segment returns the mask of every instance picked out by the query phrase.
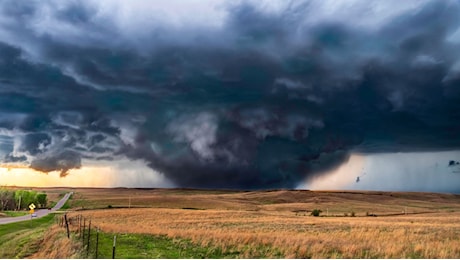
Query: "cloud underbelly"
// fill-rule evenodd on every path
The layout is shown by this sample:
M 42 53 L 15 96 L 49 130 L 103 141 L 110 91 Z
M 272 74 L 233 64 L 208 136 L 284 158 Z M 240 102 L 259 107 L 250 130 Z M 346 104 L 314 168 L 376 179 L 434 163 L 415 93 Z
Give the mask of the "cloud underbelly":
M 239 3 L 202 1 L 190 6 L 184 3 L 110 2 L 81 1 L 77 3 L 35 2 L 25 5 L 6 1 L 0 5 L 0 159 L 3 164 L 18 164 L 45 172 L 59 171 L 63 177 L 74 169 L 84 169 L 87 160 L 110 162 L 129 160 L 143 163 L 176 185 L 184 187 L 249 188 L 297 187 L 303 180 L 324 175 L 350 159 L 352 153 L 381 153 L 460 150 L 460 72 L 459 3 L 455 1 L 407 1 L 397 5 L 393 2 L 355 1 L 349 6 L 328 1 L 264 2 L 252 1 Z M 195 12 L 183 12 L 184 4 Z

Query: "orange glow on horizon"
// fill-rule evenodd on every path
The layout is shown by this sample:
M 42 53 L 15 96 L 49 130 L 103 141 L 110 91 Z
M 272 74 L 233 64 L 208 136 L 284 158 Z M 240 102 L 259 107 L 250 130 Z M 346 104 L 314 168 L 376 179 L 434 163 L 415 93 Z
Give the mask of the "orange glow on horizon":
M 124 158 L 114 161 L 86 161 L 82 162 L 82 167 L 78 169 L 71 169 L 65 177 L 60 177 L 60 171 L 53 171 L 48 173 L 44 173 L 33 169 L 25 165 L 15 164 L 0 164 L 0 186 L 19 186 L 42 187 L 174 187 L 173 183 L 166 179 L 164 175 L 146 166 L 145 162 L 140 160 L 133 161 Z
M 60 177 L 60 171 L 55 171 L 47 173 L 42 172 L 32 169 L 27 166 L 11 165 L 0 165 L 0 185 L 13 186 L 51 187 L 55 186 L 84 187 L 106 187 L 110 186 L 112 177 L 111 172 L 100 167 L 83 167 L 80 169 L 74 169 L 69 171 L 69 175 L 65 177 Z M 95 171 L 99 174 L 94 174 Z
M 0 163 L 0 168 L 7 168 L 8 170 L 15 169 L 30 169 L 34 171 L 36 170 L 31 169 L 29 166 L 21 164 L 4 164 Z

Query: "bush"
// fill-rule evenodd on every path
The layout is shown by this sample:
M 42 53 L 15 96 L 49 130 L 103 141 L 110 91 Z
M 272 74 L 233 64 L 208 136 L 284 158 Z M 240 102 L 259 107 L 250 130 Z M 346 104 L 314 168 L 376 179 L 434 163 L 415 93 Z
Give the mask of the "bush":
M 312 209 L 311 215 L 316 217 L 319 216 L 322 211 L 318 209 L 314 209 L 313 211 Z
M 47 198 L 47 194 L 43 193 L 38 193 L 40 194 L 37 194 L 35 199 L 37 203 L 40 208 L 46 208 L 48 202 Z

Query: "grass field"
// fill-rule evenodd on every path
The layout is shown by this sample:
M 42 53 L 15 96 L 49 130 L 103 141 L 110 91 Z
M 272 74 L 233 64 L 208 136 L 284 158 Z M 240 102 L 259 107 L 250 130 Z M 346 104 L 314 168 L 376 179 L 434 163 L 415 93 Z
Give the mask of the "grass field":
M 42 218 L 7 224 L 0 225 L 0 258 L 25 258 L 30 256 L 39 251 L 40 244 L 45 232 L 54 222 L 54 215 L 50 214 Z
M 120 233 L 100 232 L 99 237 L 98 258 L 112 258 L 113 248 L 113 239 L 116 234 L 117 237 L 116 258 L 142 258 L 146 259 L 159 258 L 163 259 L 172 258 L 176 259 L 179 258 L 234 258 L 236 254 L 230 251 L 222 252 L 220 248 L 203 246 L 193 243 L 190 239 L 170 238 L 164 235 L 156 235 L 132 233 Z M 95 251 L 95 231 L 93 231 L 91 237 L 91 241 L 89 253 L 83 252 L 83 256 L 91 258 L 96 258 Z
M 117 208 L 127 208 L 146 207 L 150 208 L 203 209 L 244 210 L 255 211 L 259 210 L 300 212 L 319 208 L 323 210 L 323 214 L 338 215 L 350 214 L 354 211 L 357 216 L 365 216 L 366 212 L 370 214 L 385 215 L 399 214 L 403 212 L 410 213 L 439 212 L 460 211 L 460 195 L 428 193 L 378 192 L 368 192 L 312 191 L 290 190 L 256 191 L 239 192 L 235 191 L 217 191 L 177 189 L 120 189 L 74 189 L 73 199 L 70 203 L 70 207 L 74 209 L 101 209 L 110 207 Z
M 460 254 L 460 195 L 425 193 L 345 192 L 326 191 L 322 192 L 281 190 L 271 191 L 210 191 L 170 189 L 74 189 L 75 194 L 70 207 L 78 210 L 70 215 L 82 215 L 91 220 L 93 224 L 101 228 L 101 234 L 109 241 L 114 233 L 119 235 L 119 247 L 130 245 L 120 251 L 123 258 L 202 258 L 242 258 L 393 258 L 458 258 Z M 312 209 L 322 209 L 321 217 L 309 216 Z
M 0 211 L 0 217 L 15 217 L 27 215 L 30 213 L 27 211 Z
M 60 230 L 58 230 L 55 224 L 55 214 L 49 214 L 47 216 L 19 222 L 0 225 L 0 259 L 13 258 L 79 258 L 81 254 L 80 249 L 80 245 L 72 240 L 67 239 L 66 235 Z M 60 190 L 49 189 L 45 191 L 51 199 L 51 204 L 54 205 L 65 193 Z M 29 214 L 29 211 L 4 211 L 0 213 L 5 217 L 15 217 Z M 30 190 L 35 188 L 26 188 Z M 38 188 L 36 190 L 42 190 Z

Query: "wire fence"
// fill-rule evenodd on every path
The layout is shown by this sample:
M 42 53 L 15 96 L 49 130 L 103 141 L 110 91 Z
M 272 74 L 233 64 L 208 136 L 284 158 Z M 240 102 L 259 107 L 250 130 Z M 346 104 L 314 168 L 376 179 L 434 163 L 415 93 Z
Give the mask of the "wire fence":
M 65 229 L 68 238 L 72 236 L 81 241 L 84 251 L 82 257 L 97 259 L 115 259 L 116 255 L 116 235 L 113 235 L 101 232 L 99 228 L 92 223 L 91 220 L 86 218 L 81 215 L 77 215 L 69 218 L 66 214 L 56 219 L 59 226 Z

